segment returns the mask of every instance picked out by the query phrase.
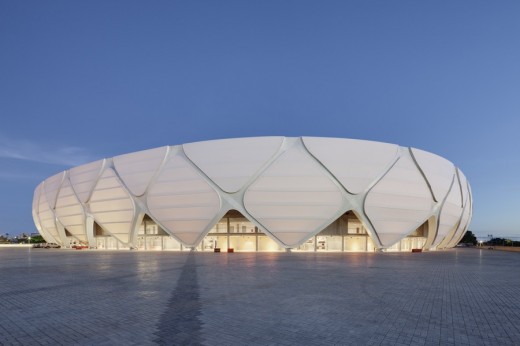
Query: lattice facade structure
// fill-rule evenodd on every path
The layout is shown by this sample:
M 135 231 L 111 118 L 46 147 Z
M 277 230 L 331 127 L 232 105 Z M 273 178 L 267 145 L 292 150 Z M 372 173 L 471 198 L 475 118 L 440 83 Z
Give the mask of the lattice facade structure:
M 418 149 L 378 142 L 350 139 L 307 137 L 255 137 L 206 141 L 158 148 L 118 156 L 75 167 L 50 177 L 36 187 L 32 208 L 35 225 L 45 239 L 66 247 L 75 242 L 96 247 L 96 235 L 102 234 L 112 237 L 124 248 L 136 247 L 139 230 L 146 216 L 186 248 L 197 247 L 229 210 L 236 210 L 282 248 L 297 248 L 326 228 L 347 212 L 353 213 L 362 224 L 376 249 L 384 250 L 391 247 L 426 224 L 428 231 L 422 249 L 427 250 L 443 249 L 455 246 L 467 230 L 472 214 L 472 198 L 470 186 L 463 173 L 446 159 Z

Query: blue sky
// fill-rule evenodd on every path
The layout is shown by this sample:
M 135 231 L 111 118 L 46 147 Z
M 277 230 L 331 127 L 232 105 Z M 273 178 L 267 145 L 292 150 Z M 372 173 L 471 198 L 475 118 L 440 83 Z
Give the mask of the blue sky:
M 520 236 L 520 19 L 520 2 L 513 1 L 249 1 L 0 1 L 0 234 L 35 231 L 30 211 L 34 186 L 47 177 L 77 164 L 153 147 L 220 138 L 269 135 L 346 137 L 381 141 L 420 148 L 445 157 L 461 168 L 473 186 L 474 215 L 470 230 L 479 235 Z

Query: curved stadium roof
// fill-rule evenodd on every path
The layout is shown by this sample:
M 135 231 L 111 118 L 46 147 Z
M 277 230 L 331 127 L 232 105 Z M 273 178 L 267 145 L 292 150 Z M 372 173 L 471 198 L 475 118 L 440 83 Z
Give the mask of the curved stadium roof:
M 371 141 L 337 138 L 299 137 L 255 137 L 207 141 L 157 148 L 104 159 L 69 169 L 48 178 L 34 189 L 33 218 L 38 229 L 47 241 L 64 244 L 66 239 L 65 229 L 72 236 L 84 242 L 93 243 L 93 221 L 127 247 L 135 244 L 138 228 L 145 214 L 149 216 L 168 233 L 186 246 L 196 246 L 215 224 L 231 209 L 237 210 L 264 232 L 284 247 L 295 248 L 323 229 L 347 211 L 353 211 L 366 228 L 377 248 L 383 249 L 391 246 L 427 222 L 430 229 L 424 249 L 441 249 L 455 246 L 468 228 L 472 211 L 471 188 L 462 172 L 446 159 L 418 149 Z

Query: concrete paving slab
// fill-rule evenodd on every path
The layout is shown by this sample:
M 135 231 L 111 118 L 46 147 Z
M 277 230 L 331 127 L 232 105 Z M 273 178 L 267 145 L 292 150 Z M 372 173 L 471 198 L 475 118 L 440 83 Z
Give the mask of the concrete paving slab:
M 455 249 L 443 252 L 405 253 L 197 253 L 120 251 L 77 251 L 52 249 L 0 248 L 0 345 L 342 345 L 520 345 L 520 254 L 478 249 Z

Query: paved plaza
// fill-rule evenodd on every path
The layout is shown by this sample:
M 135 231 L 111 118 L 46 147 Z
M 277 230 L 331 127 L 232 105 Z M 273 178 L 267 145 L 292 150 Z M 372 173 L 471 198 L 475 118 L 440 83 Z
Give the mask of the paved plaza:
M 0 345 L 376 345 L 520 345 L 520 253 L 472 249 L 455 249 L 443 252 L 410 253 L 199 253 L 34 249 L 0 248 Z

